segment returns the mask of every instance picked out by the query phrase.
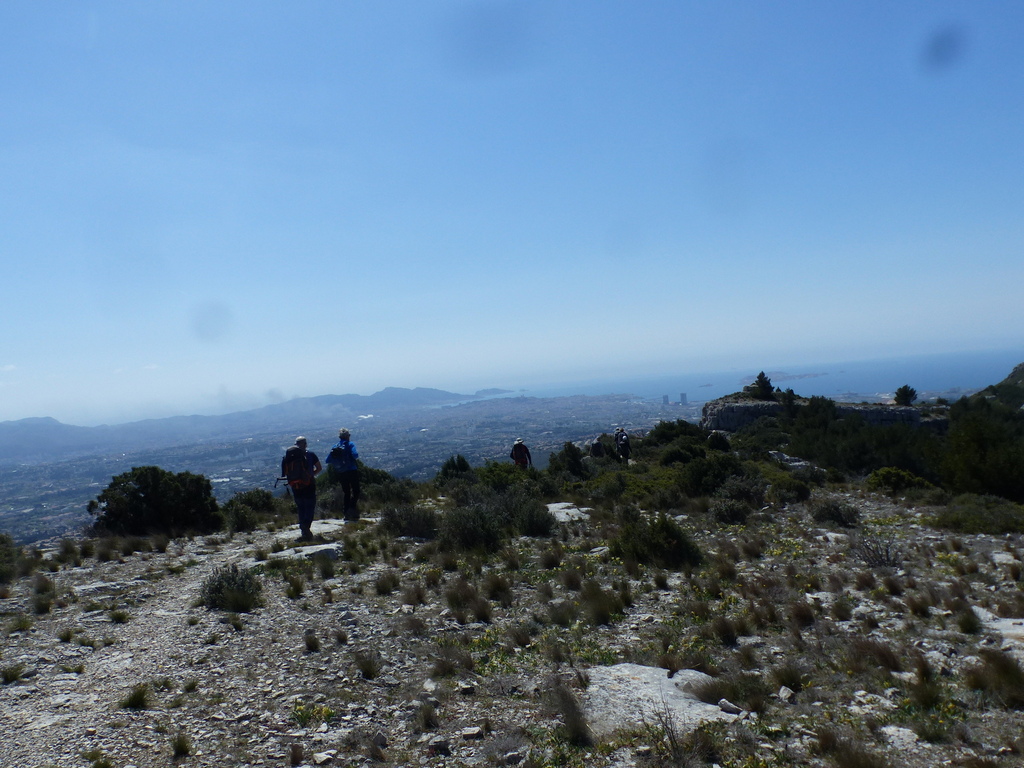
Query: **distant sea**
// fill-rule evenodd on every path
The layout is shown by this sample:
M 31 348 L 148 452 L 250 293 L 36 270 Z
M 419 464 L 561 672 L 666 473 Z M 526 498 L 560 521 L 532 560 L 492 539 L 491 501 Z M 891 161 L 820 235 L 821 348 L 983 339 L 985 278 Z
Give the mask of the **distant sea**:
M 905 384 L 915 388 L 922 397 L 930 393 L 972 392 L 1003 380 L 1017 364 L 1024 362 L 1024 349 L 1011 350 L 949 353 L 812 365 L 776 366 L 766 363 L 764 368 L 710 372 L 682 369 L 670 375 L 643 377 L 622 376 L 519 390 L 516 394 L 540 397 L 579 395 L 631 394 L 648 399 L 660 399 L 666 395 L 675 403 L 684 392 L 688 402 L 699 402 L 709 400 L 738 391 L 763 369 L 774 385 L 783 389 L 792 388 L 797 395 L 808 396 L 819 395 L 841 400 L 856 395 L 867 397 L 890 397 L 897 388 Z

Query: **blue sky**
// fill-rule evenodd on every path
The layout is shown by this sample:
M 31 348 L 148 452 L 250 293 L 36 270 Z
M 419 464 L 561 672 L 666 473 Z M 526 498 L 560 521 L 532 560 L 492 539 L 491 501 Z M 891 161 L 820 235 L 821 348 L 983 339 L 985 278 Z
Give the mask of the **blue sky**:
M 5 330 L 0 348 L 0 420 L 46 415 L 79 425 L 176 414 L 225 412 L 296 396 L 375 391 L 386 386 L 431 386 L 459 391 L 607 377 L 612 371 L 666 376 L 676 370 L 783 369 L 785 365 L 1024 346 L 1024 230 L 1024 5 L 1004 2 L 423 2 L 10 2 L 0 6 L 0 239 L 5 275 L 0 285 Z

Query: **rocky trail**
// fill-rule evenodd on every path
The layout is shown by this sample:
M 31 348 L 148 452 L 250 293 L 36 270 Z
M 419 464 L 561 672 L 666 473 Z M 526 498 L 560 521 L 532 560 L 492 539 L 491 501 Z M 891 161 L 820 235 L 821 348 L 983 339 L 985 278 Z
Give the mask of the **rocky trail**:
M 710 558 L 700 574 L 626 574 L 588 529 L 588 513 L 569 504 L 551 506 L 560 521 L 565 558 L 549 569 L 537 561 L 544 544 L 526 538 L 514 544 L 523 562 L 518 567 L 468 560 L 447 572 L 410 541 L 388 543 L 377 536 L 373 522 L 317 521 L 318 544 L 296 546 L 296 529 L 171 542 L 165 552 L 142 552 L 48 572 L 58 598 L 48 613 L 34 613 L 32 581 L 22 579 L 0 603 L 7 622 L 0 662 L 10 680 L 0 687 L 0 764 L 15 766 L 116 766 L 457 765 L 574 764 L 628 766 L 666 759 L 664 736 L 701 727 L 722 740 L 718 765 L 835 765 L 821 746 L 823 722 L 886 764 L 907 766 L 1019 764 L 1020 714 L 1011 706 L 997 706 L 963 683 L 988 649 L 1020 658 L 1024 621 L 1005 614 L 1020 603 L 1020 555 L 1013 537 L 952 537 L 920 525 L 922 511 L 884 499 L 850 495 L 874 530 L 898 535 L 908 563 L 884 576 L 853 557 L 853 532 L 815 527 L 799 506 L 777 512 L 772 528 L 756 533 L 736 528 L 697 533 Z M 264 606 L 235 616 L 197 604 L 204 580 L 229 562 L 262 570 Z M 572 570 L 632 594 L 619 619 L 588 624 L 578 586 L 567 575 Z M 443 595 L 461 579 L 484 585 L 492 572 L 508 580 L 508 590 L 492 596 L 484 615 L 464 615 Z M 771 697 L 757 707 L 744 701 L 742 687 L 708 697 L 707 684 L 730 676 L 760 678 Z M 922 658 L 942 687 L 939 710 L 913 710 L 921 669 Z M 969 602 L 981 624 L 976 628 L 955 627 L 957 598 Z M 944 713 L 957 722 L 936 738 L 924 727 Z M 847 648 L 875 649 L 861 669 Z M 140 685 L 146 690 L 143 707 L 129 704 Z M 798 670 L 790 685 L 779 684 L 788 666 Z M 686 668 L 693 659 L 705 659 L 705 672 Z M 898 658 L 885 669 L 883 645 Z M 759 619 L 773 601 L 777 618 Z M 741 747 L 748 761 L 728 756 Z M 719 619 L 734 621 L 734 637 Z

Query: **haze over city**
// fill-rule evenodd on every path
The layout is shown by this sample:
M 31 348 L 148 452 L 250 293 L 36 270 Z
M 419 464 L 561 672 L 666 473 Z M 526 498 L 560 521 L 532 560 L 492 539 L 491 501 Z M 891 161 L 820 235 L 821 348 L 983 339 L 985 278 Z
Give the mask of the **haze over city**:
M 420 386 L 467 392 L 490 387 L 527 388 L 591 379 L 738 369 L 779 369 L 830 362 L 1024 347 L 1022 229 L 1024 6 L 992 3 L 481 2 L 139 4 L 16 2 L 0 5 L 1 213 L 5 339 L 0 349 L 0 421 L 43 415 L 83 425 L 189 413 L 222 413 L 301 396 Z

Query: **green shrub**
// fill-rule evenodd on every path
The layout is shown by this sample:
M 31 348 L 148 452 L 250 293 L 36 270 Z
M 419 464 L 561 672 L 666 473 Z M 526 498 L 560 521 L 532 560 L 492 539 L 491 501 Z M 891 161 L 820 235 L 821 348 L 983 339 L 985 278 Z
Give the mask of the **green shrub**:
M 5 584 L 9 583 L 14 579 L 18 572 L 18 562 L 22 555 L 21 547 L 15 545 L 13 538 L 9 535 L 5 533 L 0 533 L 0 584 Z
M 713 450 L 727 452 L 731 450 L 731 446 L 729 441 L 725 434 L 716 430 L 708 436 L 707 443 L 708 450 Z
M 626 561 L 652 565 L 669 570 L 676 570 L 701 564 L 703 557 L 697 547 L 674 519 L 661 512 L 653 521 L 648 516 L 627 512 L 618 533 L 611 540 L 609 545 L 612 555 Z
M 236 532 L 255 530 L 258 526 L 268 518 L 274 515 L 276 507 L 273 495 L 265 489 L 250 489 L 235 494 L 223 507 L 223 515 L 229 529 Z
M 89 502 L 88 511 L 96 517 L 95 530 L 107 533 L 143 535 L 163 531 L 173 535 L 192 531 L 206 534 L 223 528 L 223 518 L 212 492 L 212 485 L 206 477 L 186 472 L 175 474 L 154 466 L 138 467 L 114 477 L 106 489 L 95 499 Z
M 77 542 L 71 539 L 65 538 L 61 540 L 59 550 L 56 556 L 57 561 L 64 564 L 80 564 L 81 560 L 81 554 Z
M 659 457 L 658 462 L 661 466 L 671 466 L 677 464 L 687 464 L 693 460 L 705 458 L 707 454 L 705 448 L 693 438 L 684 438 L 678 439 L 664 448 Z
M 433 539 L 437 536 L 439 525 L 438 513 L 433 508 L 414 505 L 387 506 L 381 511 L 379 525 L 382 530 L 393 536 L 404 536 L 427 540 Z
M 707 431 L 692 423 L 682 420 L 660 422 L 643 438 L 642 447 L 646 450 L 658 446 L 665 446 L 681 438 L 686 438 L 696 443 L 705 441 L 708 435 Z
M 203 582 L 200 593 L 200 599 L 207 608 L 237 613 L 251 611 L 261 604 L 262 584 L 258 576 L 251 570 L 242 570 L 235 563 L 216 568 Z
M 811 514 L 815 522 L 849 528 L 856 527 L 860 519 L 860 510 L 852 504 L 831 498 L 815 500 L 811 505 Z
M 771 483 L 766 494 L 766 499 L 775 504 L 787 504 L 805 501 L 809 498 L 811 493 L 810 488 L 805 482 L 787 474 L 778 474 L 772 478 Z
M 445 487 L 451 480 L 458 479 L 472 483 L 476 480 L 475 475 L 467 459 L 460 454 L 449 457 L 442 465 L 435 478 L 434 482 L 439 487 Z
M 954 494 L 970 493 L 1000 496 L 1018 502 L 1024 502 L 1024 414 L 1018 409 L 982 397 L 963 398 L 950 408 L 950 428 L 940 466 L 943 486 Z
M 763 680 L 760 675 L 741 673 L 723 674 L 694 687 L 693 693 L 698 699 L 707 703 L 717 703 L 724 698 L 750 711 L 760 712 L 765 709 L 770 694 L 767 681 Z
M 731 454 L 716 453 L 709 456 L 692 460 L 681 469 L 681 486 L 689 496 L 709 496 L 714 494 L 730 477 L 743 474 L 743 466 L 739 459 Z
M 526 487 L 517 484 L 496 492 L 486 485 L 465 488 L 456 501 L 456 505 L 440 516 L 438 542 L 441 549 L 459 551 L 479 550 L 489 552 L 498 550 L 507 538 L 514 535 L 549 536 L 555 527 L 555 519 L 545 505 Z M 519 473 L 523 471 L 509 464 Z
M 729 476 L 715 493 L 715 497 L 745 502 L 750 506 L 756 508 L 763 505 L 768 483 L 759 474 L 744 474 Z
M 1024 509 L 1020 505 L 997 497 L 965 494 L 955 498 L 952 502 L 935 514 L 930 521 L 934 527 L 966 534 L 990 534 L 994 535 L 1024 532 Z
M 897 406 L 910 406 L 917 398 L 917 390 L 907 385 L 902 385 L 894 392 L 894 401 Z
M 564 473 L 579 479 L 586 479 L 590 474 L 583 461 L 583 451 L 571 442 L 565 442 L 560 452 L 550 454 L 547 472 L 552 475 Z
M 752 383 L 743 388 L 743 392 L 758 400 L 775 400 L 774 388 L 770 379 L 762 370 Z
M 923 490 L 935 487 L 931 483 L 907 471 L 894 467 L 883 467 L 873 471 L 866 480 L 865 485 L 868 490 L 885 492 L 891 495 L 897 495 L 909 490 Z
M 514 534 L 532 537 L 547 537 L 551 535 L 556 525 L 556 521 L 553 515 L 539 499 L 529 496 L 524 491 L 514 490 L 499 497 L 495 505 L 500 515 L 507 520 L 510 532 Z
M 407 478 L 396 478 L 389 475 L 387 478 L 375 483 L 369 483 L 361 486 L 361 496 L 367 503 L 376 504 L 405 505 L 414 503 L 418 495 L 418 488 L 415 482 Z
M 438 539 L 442 549 L 464 551 L 477 549 L 489 552 L 497 551 L 503 542 L 503 533 L 500 522 L 483 504 L 475 504 L 471 506 L 460 506 L 447 511 L 441 515 Z
M 732 499 L 719 499 L 712 500 L 709 509 L 710 513 L 721 523 L 729 525 L 740 525 L 745 523 L 751 512 L 750 507 L 744 502 Z

